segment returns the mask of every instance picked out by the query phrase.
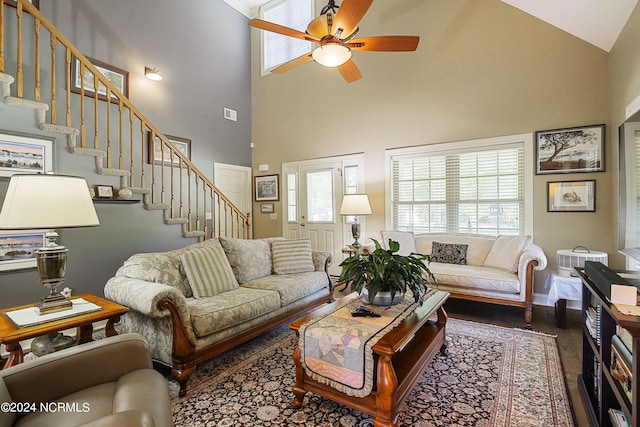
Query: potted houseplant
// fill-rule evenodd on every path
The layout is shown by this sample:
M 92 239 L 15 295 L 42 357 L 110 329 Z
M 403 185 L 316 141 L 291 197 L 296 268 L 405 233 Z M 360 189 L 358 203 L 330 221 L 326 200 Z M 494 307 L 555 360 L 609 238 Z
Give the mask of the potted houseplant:
M 359 248 L 351 247 L 354 253 L 340 264 L 342 268 L 339 280 L 350 284 L 351 290 L 360 293 L 372 304 L 383 305 L 388 305 L 402 301 L 406 292 L 410 289 L 416 303 L 422 304 L 427 290 L 427 283 L 437 281 L 429 268 L 430 256 L 415 253 L 405 256 L 397 254 L 400 246 L 398 242 L 389 239 L 388 249 L 384 249 L 377 240 L 372 239 L 375 245 L 375 250 L 367 252 Z M 382 302 L 377 299 L 379 292 L 381 297 Z M 382 293 L 389 293 L 383 297 Z

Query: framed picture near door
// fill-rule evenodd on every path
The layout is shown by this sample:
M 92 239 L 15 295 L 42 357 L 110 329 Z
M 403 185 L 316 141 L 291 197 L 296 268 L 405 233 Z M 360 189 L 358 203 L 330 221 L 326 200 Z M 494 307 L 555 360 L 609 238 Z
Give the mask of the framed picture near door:
M 275 174 L 275 175 L 258 176 L 254 177 L 254 193 L 256 202 L 265 201 L 279 201 L 279 175 Z

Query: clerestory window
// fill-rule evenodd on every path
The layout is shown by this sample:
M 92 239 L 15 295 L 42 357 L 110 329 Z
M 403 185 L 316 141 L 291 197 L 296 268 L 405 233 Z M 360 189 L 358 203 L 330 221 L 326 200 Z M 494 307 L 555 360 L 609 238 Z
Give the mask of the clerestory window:
M 269 74 L 272 69 L 289 61 L 311 52 L 312 46 L 311 42 L 306 41 L 268 31 L 261 30 L 262 54 L 262 76 Z M 260 19 L 288 27 L 302 32 L 306 31 L 307 26 L 314 16 L 314 0 L 273 0 L 260 8 Z

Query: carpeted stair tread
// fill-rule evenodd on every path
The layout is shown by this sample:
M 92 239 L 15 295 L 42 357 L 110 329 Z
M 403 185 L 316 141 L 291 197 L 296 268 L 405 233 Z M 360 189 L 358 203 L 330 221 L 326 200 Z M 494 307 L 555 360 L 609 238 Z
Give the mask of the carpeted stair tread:
M 97 173 L 101 175 L 110 176 L 129 176 L 130 172 L 128 170 L 112 168 L 97 168 Z
M 79 135 L 79 129 L 62 125 L 57 125 L 45 123 L 40 125 L 41 130 L 53 133 L 72 135 Z
M 161 210 L 170 209 L 171 205 L 164 203 L 144 203 L 144 208 L 148 210 Z
M 69 147 L 68 151 L 72 154 L 87 156 L 100 157 L 106 157 L 107 153 L 104 151 L 90 148 L 74 147 Z
M 166 218 L 164 221 L 165 223 L 169 225 L 180 224 L 186 224 L 190 221 L 186 218 L 176 217 L 178 218 Z
M 4 98 L 4 102 L 8 105 L 13 106 L 27 108 L 39 111 L 46 111 L 50 108 L 48 105 L 41 102 L 31 100 L 27 99 L 12 97 L 13 96 L 8 96 Z

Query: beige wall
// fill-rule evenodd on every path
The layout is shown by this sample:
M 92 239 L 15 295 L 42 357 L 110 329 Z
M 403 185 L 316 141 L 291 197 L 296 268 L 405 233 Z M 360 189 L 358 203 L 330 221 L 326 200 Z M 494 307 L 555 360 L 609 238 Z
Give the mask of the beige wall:
M 617 172 L 617 145 L 618 141 L 617 128 L 626 119 L 625 110 L 628 105 L 640 96 L 640 50 L 639 46 L 640 36 L 640 6 L 637 6 L 619 37 L 610 54 L 611 104 L 611 141 L 613 141 L 611 152 L 611 156 Z M 611 233 L 616 238 L 615 247 L 617 249 L 617 208 L 611 218 Z M 611 192 L 611 204 L 616 208 L 617 200 L 617 186 L 616 175 L 612 177 L 614 191 Z M 619 267 L 624 267 L 624 259 L 621 255 L 615 254 L 614 262 Z
M 351 84 L 344 83 L 338 72 L 309 62 L 285 74 L 260 77 L 259 32 L 252 29 L 253 60 L 253 172 L 259 175 L 257 164 L 269 164 L 269 173 L 279 173 L 282 162 L 361 152 L 365 153 L 365 181 L 374 214 L 366 220 L 367 237 L 375 237 L 378 230 L 384 227 L 384 149 L 532 132 L 540 130 L 604 123 L 610 125 L 608 53 L 497 0 L 377 0 L 361 23 L 361 36 L 392 34 L 420 35 L 421 41 L 416 53 L 389 53 L 355 52 L 354 57 L 364 79 Z M 534 180 L 534 240 L 542 246 L 554 266 L 556 249 L 584 245 L 595 249 L 611 251 L 614 244 L 612 240 L 611 156 L 607 155 L 607 173 L 536 176 Z M 546 213 L 546 181 L 597 179 L 597 211 L 593 213 Z M 278 220 L 271 220 L 254 206 L 255 237 L 281 235 L 281 206 L 277 206 Z M 539 273 L 536 290 L 541 290 L 545 276 Z

